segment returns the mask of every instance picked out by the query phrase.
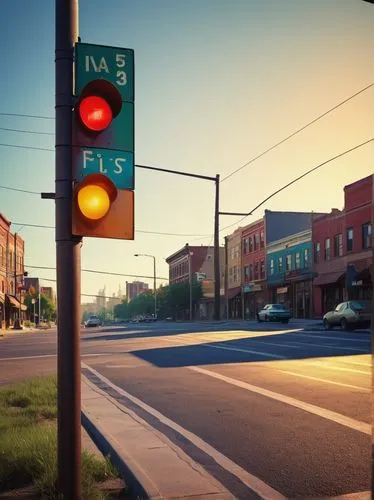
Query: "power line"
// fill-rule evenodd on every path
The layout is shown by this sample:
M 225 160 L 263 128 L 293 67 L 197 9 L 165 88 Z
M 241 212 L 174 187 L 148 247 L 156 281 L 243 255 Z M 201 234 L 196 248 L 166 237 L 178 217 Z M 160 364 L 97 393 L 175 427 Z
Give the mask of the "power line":
M 14 132 L 24 133 L 42 135 L 51 135 L 51 136 L 55 135 L 54 132 L 50 132 L 34 131 L 29 130 L 17 129 L 1 127 L 0 126 L 0 130 Z
M 42 193 L 33 191 L 22 189 L 9 187 L 7 186 L 0 185 L 0 188 L 3 189 L 8 190 L 25 193 L 38 195 L 42 195 L 40 194 Z
M 150 234 L 166 236 L 190 237 L 210 237 L 210 235 L 192 234 L 175 233 L 161 232 L 157 232 L 145 230 L 137 230 L 134 232 L 139 233 Z M 32 227 L 48 229 L 55 229 L 55 226 L 42 225 L 38 224 L 30 224 L 24 223 L 12 222 L 12 224 L 17 225 L 21 225 L 27 227 Z
M 341 157 L 368 144 L 374 140 L 374 138 L 372 138 L 347 150 L 321 163 L 305 172 L 282 187 L 275 191 L 267 197 L 260 203 L 253 208 L 249 213 L 240 219 L 240 220 L 221 229 L 220 228 L 220 232 L 239 224 L 250 215 L 253 215 L 253 212 L 259 208 L 264 204 L 270 199 L 279 193 L 306 176 L 320 168 L 328 163 Z
M 44 151 L 53 152 L 56 150 L 53 148 L 46 148 L 30 146 L 18 145 L 11 144 L 5 143 L 0 143 L 0 146 L 5 147 L 10 147 L 20 149 L 35 150 Z
M 27 114 L 11 113 L 0 112 L 0 116 L 11 116 L 20 117 L 33 118 L 40 119 L 55 120 L 55 117 L 46 116 L 36 115 Z
M 344 100 L 308 123 L 286 137 L 272 146 L 267 149 L 263 152 L 251 159 L 235 170 L 221 179 L 221 183 L 228 179 L 260 158 L 277 147 L 296 135 L 305 129 L 341 106 L 354 98 L 365 91 L 374 86 L 374 83 L 372 83 L 357 92 Z
M 152 279 L 154 278 L 154 276 L 136 275 L 111 272 L 88 269 L 81 269 L 82 272 L 92 273 L 96 274 L 109 275 L 127 277 L 137 278 Z M 24 264 L 26 268 L 35 269 L 52 270 L 56 270 L 56 268 L 55 267 L 43 266 L 33 266 Z M 160 277 L 156 277 L 156 279 L 166 281 L 168 280 L 168 278 Z

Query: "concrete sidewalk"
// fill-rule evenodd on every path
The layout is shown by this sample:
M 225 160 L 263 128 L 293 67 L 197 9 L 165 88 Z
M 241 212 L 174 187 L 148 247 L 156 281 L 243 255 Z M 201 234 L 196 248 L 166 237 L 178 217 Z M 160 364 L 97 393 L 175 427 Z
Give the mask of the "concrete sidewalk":
M 113 399 L 91 382 L 82 373 L 82 421 L 83 425 L 100 450 L 105 455 L 110 454 L 112 461 L 122 475 L 132 496 L 144 499 L 176 499 L 191 498 L 202 499 L 211 498 L 215 500 L 230 500 L 235 498 L 230 492 L 201 466 L 192 459 L 160 432 L 156 430 L 130 410 L 119 406 Z

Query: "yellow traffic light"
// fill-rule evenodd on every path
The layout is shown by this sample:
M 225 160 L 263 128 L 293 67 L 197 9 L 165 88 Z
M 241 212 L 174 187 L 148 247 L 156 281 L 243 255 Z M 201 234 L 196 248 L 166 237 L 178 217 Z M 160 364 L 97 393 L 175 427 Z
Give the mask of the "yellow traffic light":
M 110 199 L 108 194 L 106 190 L 100 186 L 96 185 L 87 185 L 79 190 L 77 200 L 79 208 L 83 215 L 89 219 L 94 220 L 98 220 L 104 217 L 107 213 L 110 207 Z

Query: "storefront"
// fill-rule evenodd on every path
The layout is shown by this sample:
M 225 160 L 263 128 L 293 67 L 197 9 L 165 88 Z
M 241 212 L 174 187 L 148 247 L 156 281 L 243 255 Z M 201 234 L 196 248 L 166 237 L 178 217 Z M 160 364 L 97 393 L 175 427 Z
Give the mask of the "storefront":
M 241 287 L 236 287 L 228 290 L 228 313 L 229 319 L 242 319 L 242 298 Z
M 334 309 L 339 303 L 344 301 L 347 297 L 347 293 L 345 284 L 346 276 L 346 272 L 333 272 L 331 273 L 321 274 L 314 279 L 313 284 L 314 289 L 313 298 L 315 315 L 319 317 L 324 315 L 325 313 Z
M 18 299 L 12 295 L 7 294 L 5 297 L 5 327 L 8 328 L 18 324 L 16 323 L 22 324 L 23 320 L 23 313 L 28 309 L 25 305 L 20 303 Z
M 0 329 L 5 329 L 5 294 L 1 292 L 0 293 Z
M 373 295 L 373 286 L 371 274 L 369 266 L 365 267 L 352 264 L 354 265 L 348 265 L 347 272 L 347 280 L 348 300 L 371 300 Z
M 250 283 L 243 285 L 244 314 L 244 319 L 251 320 L 256 319 L 256 313 L 262 309 L 267 302 L 266 297 L 266 292 L 265 288 L 263 284 L 255 283 Z

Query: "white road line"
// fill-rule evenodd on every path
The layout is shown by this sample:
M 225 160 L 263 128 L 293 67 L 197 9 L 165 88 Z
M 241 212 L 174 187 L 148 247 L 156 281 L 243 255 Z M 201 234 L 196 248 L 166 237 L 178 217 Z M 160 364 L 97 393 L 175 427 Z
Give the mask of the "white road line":
M 251 344 L 261 344 L 273 346 L 282 347 L 289 347 L 295 349 L 299 349 L 301 348 L 296 345 L 293 345 L 285 343 L 276 343 L 264 341 L 258 341 L 251 338 L 250 343 Z M 248 338 L 243 338 L 245 339 L 234 339 L 232 340 L 239 341 L 244 340 L 248 340 Z M 231 338 L 230 341 L 231 342 L 232 342 Z M 302 344 L 303 343 L 299 344 L 302 345 Z
M 281 402 L 334 422 L 344 426 L 366 434 L 371 435 L 371 425 L 345 416 L 340 414 L 317 406 L 309 403 L 303 402 L 294 398 L 281 394 L 231 378 L 209 370 L 199 367 L 191 366 L 187 369 L 212 377 L 230 384 L 275 400 Z
M 307 364 L 316 366 L 320 366 L 329 369 L 333 370 L 350 372 L 354 373 L 358 373 L 362 374 L 369 375 L 371 374 L 370 370 L 366 371 L 353 369 L 344 367 L 334 366 L 323 362 L 313 361 L 306 361 Z
M 12 361 L 19 360 L 36 359 L 43 358 L 56 357 L 56 354 L 49 354 L 45 355 L 42 355 L 26 356 L 10 357 L 0 358 L 0 361 Z
M 284 496 L 257 477 L 251 474 L 227 457 L 214 448 L 196 435 L 181 426 L 150 406 L 121 388 L 117 386 L 97 371 L 83 362 L 82 365 L 92 373 L 119 393 L 123 395 L 164 424 L 178 432 L 200 449 L 210 456 L 222 467 L 238 478 L 241 481 L 250 489 L 258 494 L 261 498 L 269 500 L 285 500 Z
M 343 359 L 335 359 L 338 363 L 342 365 L 345 364 L 353 365 L 358 366 L 363 366 L 368 368 L 372 366 L 371 365 L 370 363 L 366 363 L 354 361 Z
M 336 337 L 321 335 L 314 335 L 310 334 L 298 333 L 297 336 L 325 339 L 332 340 L 338 340 L 356 342 L 366 343 L 370 342 L 370 338 L 366 339 L 362 339 L 343 337 Z
M 36 355 L 28 356 L 8 357 L 0 358 L 0 361 L 14 361 L 21 360 L 36 359 L 53 357 L 57 357 L 57 354 L 48 354 L 44 355 Z M 94 353 L 92 354 L 81 354 L 81 357 L 89 357 L 106 356 L 110 356 L 118 353 Z
M 202 346 L 208 347 L 225 350 L 235 351 L 248 353 L 255 354 L 263 356 L 272 358 L 285 360 L 288 359 L 287 357 L 266 352 L 252 350 L 237 348 L 231 347 L 227 347 L 219 345 L 203 344 Z
M 276 371 L 295 376 L 312 380 L 319 381 L 323 382 L 324 383 L 330 384 L 356 389 L 360 391 L 367 392 L 371 392 L 370 389 L 365 388 L 353 385 L 342 383 L 321 378 L 311 376 L 302 374 L 295 372 L 278 369 L 276 369 Z
M 362 349 L 351 347 L 344 347 L 337 345 L 326 344 L 320 343 L 322 344 L 317 344 L 305 342 L 292 342 L 293 344 L 298 345 L 310 346 L 315 347 L 331 349 L 336 349 L 357 352 L 367 353 L 367 349 Z

